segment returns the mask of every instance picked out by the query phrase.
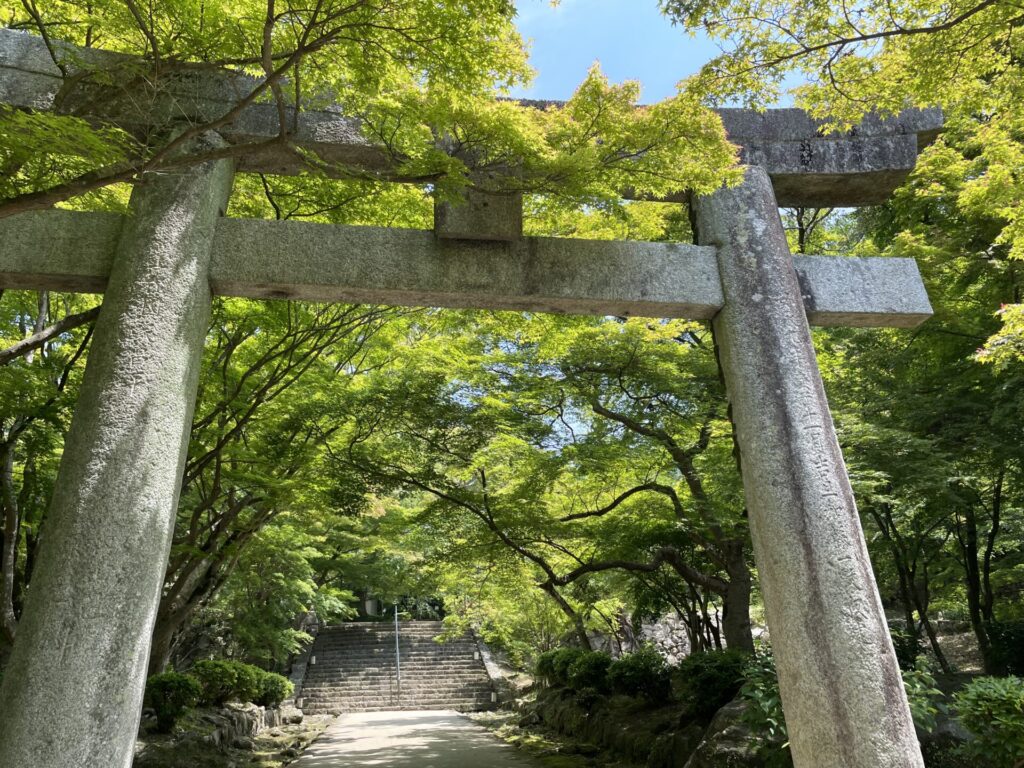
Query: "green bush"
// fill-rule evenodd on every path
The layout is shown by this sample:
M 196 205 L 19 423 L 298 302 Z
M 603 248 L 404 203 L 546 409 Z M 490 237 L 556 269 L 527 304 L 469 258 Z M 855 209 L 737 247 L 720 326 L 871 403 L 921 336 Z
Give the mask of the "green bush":
M 197 662 L 190 671 L 199 682 L 202 691 L 200 703 L 206 706 L 219 706 L 230 700 L 256 703 L 265 706 L 275 706 L 292 693 L 293 688 L 287 679 L 274 673 L 267 672 L 253 665 L 231 660 L 206 660 Z
M 975 757 L 990 761 L 992 766 L 1012 766 L 1024 759 L 1024 680 L 1017 677 L 998 678 L 984 677 L 973 681 L 955 694 L 956 709 L 962 723 L 976 738 L 965 746 Z
M 993 666 L 1000 674 L 1024 676 L 1024 620 L 1013 622 L 993 622 L 986 627 L 990 643 L 990 655 Z
M 567 674 L 569 686 L 576 691 L 591 689 L 599 693 L 608 690 L 607 673 L 612 661 L 611 655 L 604 652 L 588 652 L 579 656 L 569 667 Z
M 275 707 L 294 693 L 294 686 L 288 679 L 281 675 L 270 672 L 263 672 L 260 680 L 259 693 L 254 702 L 265 707 Z
M 933 733 L 937 727 L 937 716 L 940 711 L 944 712 L 946 708 L 942 701 L 944 694 L 938 688 L 931 669 L 927 661 L 922 658 L 918 662 L 915 668 L 910 670 L 902 670 L 902 677 L 912 716 L 915 725 L 918 730 L 927 733 Z
M 202 660 L 193 665 L 190 671 L 200 684 L 202 690 L 200 703 L 205 706 L 220 706 L 234 696 L 237 680 L 237 669 L 233 663 L 219 660 Z
M 641 696 L 653 702 L 660 703 L 670 700 L 671 694 L 671 671 L 664 659 L 654 648 L 648 646 L 631 654 L 626 655 L 612 663 L 608 669 L 607 680 L 612 691 L 631 696 Z
M 983 764 L 968 754 L 961 741 L 950 735 L 930 738 L 921 743 L 924 762 L 926 768 L 983 768 Z
M 235 682 L 232 692 L 232 697 L 242 702 L 256 702 L 262 691 L 262 679 L 266 672 L 255 666 L 235 661 L 226 662 L 231 665 L 235 672 Z
M 896 625 L 890 625 L 889 629 L 900 670 L 915 670 L 917 661 L 923 651 L 920 635 L 916 631 Z
M 710 718 L 723 706 L 732 700 L 740 690 L 744 680 L 744 670 L 750 658 L 750 654 L 735 650 L 717 650 L 692 654 L 683 659 L 677 667 L 677 673 L 686 696 L 692 707 L 695 715 L 702 718 Z
M 574 698 L 577 705 L 585 710 L 590 710 L 594 708 L 598 701 L 602 699 L 602 692 L 592 687 L 586 687 L 575 692 Z
M 203 690 L 194 676 L 173 672 L 167 672 L 149 677 L 146 684 L 145 701 L 147 705 L 155 710 L 158 731 L 162 733 L 170 733 L 178 719 L 188 708 L 196 706 Z
M 587 652 L 580 648 L 569 647 L 558 649 L 555 653 L 552 663 L 552 684 L 565 686 L 569 685 L 569 669 L 576 660 Z
M 748 706 L 743 719 L 750 727 L 757 744 L 757 754 L 767 768 L 781 768 L 792 766 L 792 759 L 790 754 L 787 728 L 783 712 L 774 659 L 770 647 L 766 644 L 759 647 L 753 657 L 749 657 L 743 673 L 743 682 L 740 693 Z
M 536 662 L 535 667 L 536 676 L 546 685 L 550 685 L 554 684 L 554 661 L 559 649 L 554 649 L 543 652 L 539 655 Z

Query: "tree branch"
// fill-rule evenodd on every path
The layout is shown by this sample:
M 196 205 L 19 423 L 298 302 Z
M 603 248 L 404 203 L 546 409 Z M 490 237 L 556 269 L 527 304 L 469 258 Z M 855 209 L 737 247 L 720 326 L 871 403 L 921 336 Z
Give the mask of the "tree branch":
M 0 351 L 0 366 L 6 365 L 15 359 L 41 347 L 54 337 L 73 329 L 94 321 L 98 317 L 100 305 L 84 312 L 68 316 L 48 327 Z

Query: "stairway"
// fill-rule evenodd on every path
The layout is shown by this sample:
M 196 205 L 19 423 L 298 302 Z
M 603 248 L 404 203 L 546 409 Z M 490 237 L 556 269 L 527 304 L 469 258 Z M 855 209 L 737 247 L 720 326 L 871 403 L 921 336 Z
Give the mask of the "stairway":
M 315 640 L 299 697 L 303 711 L 308 714 L 332 714 L 397 710 L 437 710 L 478 711 L 492 708 L 492 686 L 474 640 L 468 636 L 441 644 L 432 639 L 443 631 L 441 622 L 400 621 L 401 687 L 396 678 L 394 623 L 343 623 L 321 629 Z

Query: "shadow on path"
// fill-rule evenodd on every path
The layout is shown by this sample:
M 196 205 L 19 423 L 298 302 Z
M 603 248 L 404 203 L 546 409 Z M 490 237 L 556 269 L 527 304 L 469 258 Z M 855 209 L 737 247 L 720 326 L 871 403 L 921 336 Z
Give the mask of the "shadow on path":
M 340 716 L 291 768 L 455 768 L 538 768 L 539 764 L 496 738 L 464 716 L 450 711 L 412 711 L 350 714 Z

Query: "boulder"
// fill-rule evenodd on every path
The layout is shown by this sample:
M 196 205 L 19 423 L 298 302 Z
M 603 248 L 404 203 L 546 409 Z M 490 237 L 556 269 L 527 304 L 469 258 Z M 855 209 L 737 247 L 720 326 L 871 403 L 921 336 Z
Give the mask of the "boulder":
M 705 730 L 701 725 L 694 723 L 680 725 L 676 730 L 665 733 L 658 737 L 647 761 L 646 768 L 684 768 L 692 755 L 702 740 Z
M 266 708 L 263 712 L 263 727 L 268 728 L 276 728 L 283 725 L 294 724 L 300 724 L 303 720 L 303 712 L 290 703 L 285 702 L 280 707 L 274 708 Z
M 204 714 L 202 719 L 214 726 L 212 732 L 205 738 L 208 742 L 218 747 L 237 744 L 246 742 L 251 744 L 264 725 L 264 712 L 263 708 L 250 703 L 226 703 L 224 707 L 214 712 Z
M 721 709 L 715 716 L 696 749 L 683 768 L 762 768 L 764 762 L 758 758 L 756 742 L 750 729 L 743 721 L 748 704 L 741 700 L 734 700 Z

